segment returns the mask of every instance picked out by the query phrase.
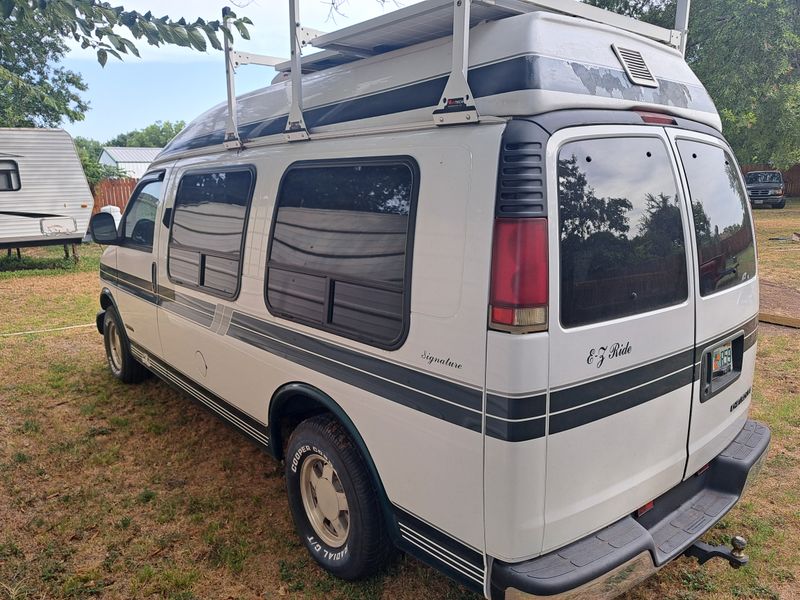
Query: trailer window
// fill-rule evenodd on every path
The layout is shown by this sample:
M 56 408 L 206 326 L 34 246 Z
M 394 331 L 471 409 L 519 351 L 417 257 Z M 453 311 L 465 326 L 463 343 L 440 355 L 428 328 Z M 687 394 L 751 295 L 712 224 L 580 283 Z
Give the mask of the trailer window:
M 5 191 L 16 191 L 20 189 L 21 185 L 18 166 L 16 162 L 12 160 L 0 160 L 0 192 Z
M 248 167 L 187 174 L 180 181 L 174 205 L 168 253 L 168 272 L 171 282 L 200 289 L 210 294 L 232 299 L 238 293 L 247 216 L 253 191 L 255 176 L 254 170 Z
M 121 227 L 122 231 L 122 244 L 148 252 L 152 252 L 156 215 L 160 196 L 161 180 L 148 183 L 140 187 L 127 204 Z
M 738 168 L 730 155 L 721 148 L 710 144 L 687 140 L 679 140 L 677 144 L 680 156 L 688 181 L 698 253 L 700 292 L 703 296 L 734 286 L 755 276 L 756 272 L 755 250 L 747 197 L 740 183 Z
M 416 162 L 404 159 L 316 162 L 295 164 L 285 174 L 280 188 L 269 254 L 266 293 L 267 304 L 273 314 L 331 331 L 384 348 L 394 348 L 402 343 L 407 326 L 409 306 L 408 288 L 412 228 L 418 178 Z
M 666 147 L 659 138 L 608 138 L 584 140 L 564 144 L 559 154 L 558 167 L 560 242 L 560 316 L 563 327 L 573 327 L 638 314 L 680 303 L 689 297 L 683 224 L 677 187 Z

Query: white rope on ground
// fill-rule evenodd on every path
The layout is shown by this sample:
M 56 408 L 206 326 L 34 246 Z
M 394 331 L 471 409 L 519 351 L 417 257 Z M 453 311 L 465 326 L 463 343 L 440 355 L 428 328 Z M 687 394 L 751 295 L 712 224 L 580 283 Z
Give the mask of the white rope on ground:
M 44 329 L 0 334 L 0 337 L 7 337 L 29 335 L 34 334 L 54 332 L 67 330 L 81 328 L 94 327 L 96 323 L 90 323 L 86 324 L 76 325 L 54 328 Z

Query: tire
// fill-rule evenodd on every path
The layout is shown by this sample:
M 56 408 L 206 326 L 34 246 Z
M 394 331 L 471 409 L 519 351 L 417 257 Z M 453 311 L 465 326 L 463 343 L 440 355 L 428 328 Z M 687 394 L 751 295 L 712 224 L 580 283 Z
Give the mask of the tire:
M 134 358 L 130 351 L 130 344 L 119 316 L 113 306 L 106 309 L 103 323 L 105 352 L 108 365 L 111 372 L 117 379 L 127 384 L 138 383 L 144 380 L 148 375 L 148 370 Z
M 395 552 L 387 531 L 376 491 L 362 455 L 341 424 L 329 415 L 318 415 L 300 423 L 291 435 L 286 454 L 286 479 L 289 502 L 296 529 L 306 548 L 317 563 L 333 575 L 346 580 L 358 580 L 372 575 L 384 567 Z
M 772 206 L 775 208 L 782 209 L 785 207 L 785 198 L 778 203 Z

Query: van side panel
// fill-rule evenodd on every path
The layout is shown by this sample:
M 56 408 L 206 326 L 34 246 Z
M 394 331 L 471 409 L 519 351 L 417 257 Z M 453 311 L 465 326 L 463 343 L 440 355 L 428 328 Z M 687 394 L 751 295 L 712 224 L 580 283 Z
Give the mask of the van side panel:
M 334 140 L 244 151 L 236 156 L 236 164 L 253 164 L 258 174 L 250 213 L 240 295 L 235 301 L 221 299 L 170 282 L 165 284 L 206 307 L 210 326 L 193 322 L 174 312 L 161 311 L 160 323 L 166 362 L 265 426 L 271 397 L 277 388 L 291 382 L 307 382 L 330 396 L 347 413 L 362 436 L 381 477 L 389 500 L 398 508 L 482 553 L 484 545 L 482 409 L 484 384 L 489 256 L 496 161 L 502 124 Z M 280 178 L 290 164 L 298 161 L 404 155 L 412 158 L 419 164 L 420 180 L 410 285 L 411 301 L 410 326 L 406 342 L 396 351 L 383 350 L 269 314 L 265 302 L 264 282 L 270 231 Z M 216 164 L 231 164 L 233 158 L 228 154 L 181 163 L 183 170 Z M 160 276 L 167 283 L 165 263 L 167 245 L 161 244 Z M 173 203 L 175 188 L 166 200 Z
M 518 428 L 513 442 L 487 433 L 486 444 L 485 496 L 486 500 L 486 550 L 488 555 L 507 561 L 517 561 L 540 554 L 544 530 L 544 521 L 547 443 L 544 435 L 546 417 L 543 411 L 540 417 L 518 419 L 530 416 L 531 401 L 545 408 L 549 360 L 549 336 L 546 332 L 529 335 L 511 335 L 490 330 L 487 345 L 487 396 L 508 398 L 509 416 L 515 418 L 511 427 Z M 500 421 L 487 416 L 487 430 L 492 421 L 499 425 Z

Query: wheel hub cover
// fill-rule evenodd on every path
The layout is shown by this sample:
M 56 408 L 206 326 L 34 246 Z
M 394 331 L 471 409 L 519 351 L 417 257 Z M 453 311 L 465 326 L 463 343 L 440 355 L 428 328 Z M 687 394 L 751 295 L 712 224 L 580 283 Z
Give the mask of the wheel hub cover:
M 323 514 L 327 519 L 332 521 L 338 518 L 340 513 L 340 507 L 336 491 L 332 482 L 326 478 L 320 478 L 317 484 L 316 493 L 318 505 Z

